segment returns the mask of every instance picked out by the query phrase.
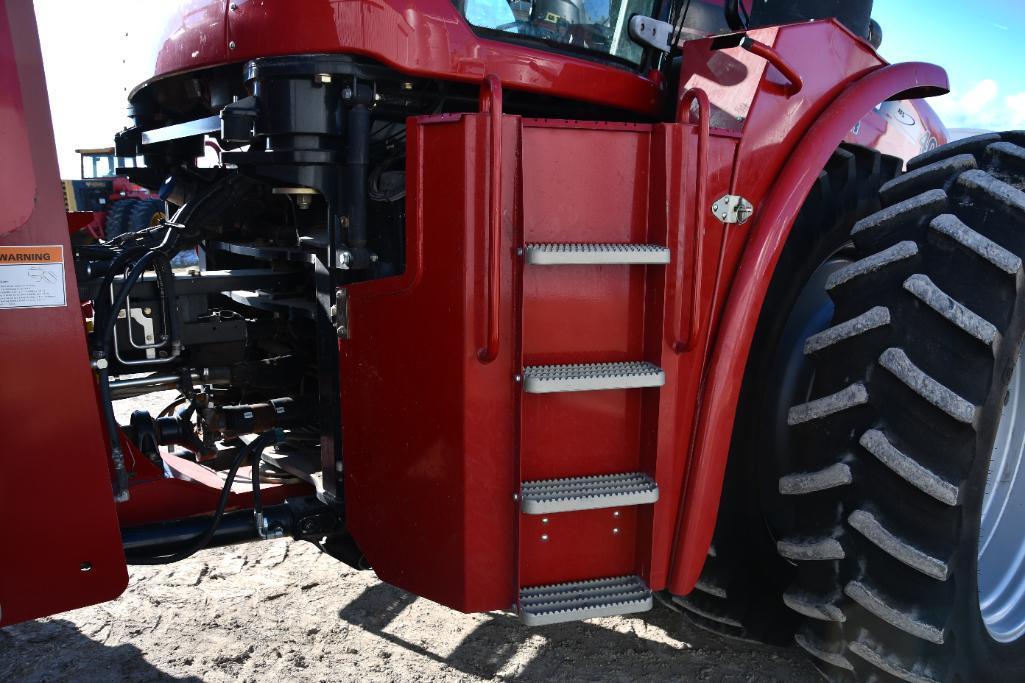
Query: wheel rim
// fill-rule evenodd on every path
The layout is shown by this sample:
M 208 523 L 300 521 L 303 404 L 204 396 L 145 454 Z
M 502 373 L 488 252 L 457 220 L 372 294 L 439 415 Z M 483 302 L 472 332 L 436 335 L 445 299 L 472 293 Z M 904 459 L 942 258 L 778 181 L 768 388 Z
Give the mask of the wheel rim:
M 1025 475 L 1022 471 L 1025 460 L 1025 374 L 1023 358 L 1020 354 L 1011 378 L 990 461 L 982 507 L 978 548 L 978 593 L 982 618 L 991 637 L 1000 642 L 1011 642 L 1025 634 Z

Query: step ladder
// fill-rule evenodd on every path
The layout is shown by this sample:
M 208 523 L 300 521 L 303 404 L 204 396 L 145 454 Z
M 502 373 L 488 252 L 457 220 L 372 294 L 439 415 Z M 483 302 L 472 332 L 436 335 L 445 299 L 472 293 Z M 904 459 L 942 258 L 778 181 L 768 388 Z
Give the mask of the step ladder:
M 523 623 L 535 626 L 647 611 L 652 608 L 652 592 L 638 574 L 597 577 L 520 587 L 518 608 Z M 548 516 L 611 510 L 615 520 L 625 508 L 654 504 L 659 498 L 658 484 L 647 472 L 628 472 L 595 472 L 557 478 L 522 481 L 519 497 L 521 514 L 527 517 L 541 516 L 542 525 L 550 522 Z M 606 362 L 597 359 L 590 363 L 526 365 L 517 379 L 526 395 L 563 395 L 582 392 L 657 389 L 666 383 L 665 373 L 659 366 L 645 360 Z M 564 266 L 660 266 L 670 263 L 670 249 L 656 244 L 626 243 L 535 242 L 526 244 L 520 251 L 524 268 Z M 578 470 L 587 471 L 586 453 L 571 459 Z M 617 535 L 621 530 L 616 526 L 610 532 Z M 531 301 L 524 300 L 523 307 L 531 306 Z M 593 273 L 587 277 L 601 277 Z

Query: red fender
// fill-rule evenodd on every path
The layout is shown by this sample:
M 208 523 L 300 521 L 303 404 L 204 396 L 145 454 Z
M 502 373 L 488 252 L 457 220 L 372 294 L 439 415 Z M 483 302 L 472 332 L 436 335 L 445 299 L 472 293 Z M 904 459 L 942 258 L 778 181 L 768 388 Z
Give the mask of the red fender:
M 864 76 L 839 95 L 809 129 L 766 196 L 726 301 L 707 377 L 702 389 L 699 418 L 690 474 L 686 483 L 682 513 L 668 586 L 671 593 L 689 594 L 699 577 L 713 536 L 740 391 L 758 317 L 751 312 L 760 311 L 773 273 L 793 224 L 820 171 L 854 125 L 881 102 L 892 99 L 923 97 L 944 94 L 950 90 L 945 70 L 932 64 L 911 62 L 880 67 Z

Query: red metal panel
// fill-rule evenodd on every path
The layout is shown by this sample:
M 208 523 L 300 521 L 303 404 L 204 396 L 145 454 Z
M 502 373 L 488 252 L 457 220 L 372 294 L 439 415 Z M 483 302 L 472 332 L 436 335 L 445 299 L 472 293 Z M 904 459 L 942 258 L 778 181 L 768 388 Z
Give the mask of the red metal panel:
M 29 218 L 34 208 L 36 189 L 36 172 L 28 146 L 28 135 L 16 61 L 7 15 L 5 11 L 0 16 L 0 149 L 4 150 L 0 162 L 0 206 L 4 207 L 0 215 L 0 236 L 21 228 Z
M 6 519 L 4 542 L 7 549 L 0 567 L 0 624 L 5 625 L 110 599 L 121 593 L 128 582 L 108 471 L 106 451 L 89 363 L 69 240 L 35 21 L 31 2 L 0 0 L 0 134 L 4 142 L 1 179 L 15 168 L 24 177 L 11 185 L 1 184 L 0 223 L 17 228 L 0 236 L 0 246 L 63 245 L 66 262 L 64 271 L 67 305 L 47 308 L 0 309 L 0 403 L 4 440 L 0 456 L 0 518 Z M 24 215 L 24 200 L 35 205 L 31 215 Z
M 457 609 L 474 612 L 508 607 L 516 596 L 516 458 L 514 418 L 517 398 L 514 361 L 517 355 L 514 244 L 520 229 L 516 210 L 519 120 L 507 116 L 503 122 L 503 208 L 500 352 L 494 361 L 483 365 L 477 355 L 485 320 L 486 243 L 484 236 L 487 197 L 488 115 L 467 115 L 412 119 L 408 128 L 407 270 L 404 276 L 350 286 L 350 339 L 340 341 L 343 414 L 345 418 L 345 498 L 350 529 L 381 579 Z
M 657 112 L 658 83 L 626 68 L 476 36 L 451 0 L 307 0 L 299 4 L 292 0 L 234 0 L 235 10 L 229 12 L 227 0 L 196 0 L 169 26 L 167 43 L 155 65 L 155 76 L 196 68 L 266 56 L 309 53 L 346 53 L 366 56 L 411 75 L 479 83 L 487 73 L 497 75 L 506 87 L 603 104 L 646 113 Z M 227 35 L 223 35 L 221 20 L 227 14 Z
M 939 92 L 947 90 L 946 74 L 937 66 L 913 63 L 865 69 L 828 63 L 820 55 L 843 56 L 842 34 L 829 24 L 782 28 L 783 52 L 797 64 L 807 83 L 801 97 L 819 96 L 801 108 L 762 107 L 757 118 L 753 116 L 745 133 L 739 166 L 748 169 L 753 158 L 772 160 L 767 166 L 743 176 L 756 199 L 756 222 L 726 303 L 703 395 L 699 425 L 669 585 L 670 591 L 688 593 L 698 578 L 713 532 L 737 400 L 757 318 L 776 263 L 793 222 L 819 171 L 851 128 L 879 102 L 913 89 L 929 88 Z M 782 113 L 794 125 L 789 133 L 770 133 L 778 123 L 768 114 L 774 109 L 777 117 Z M 829 50 L 811 49 L 802 35 Z M 849 73 L 849 77 L 835 84 L 835 73 Z M 785 151 L 788 157 L 785 166 L 778 155 Z M 756 104 L 769 104 L 763 94 Z M 835 30 L 823 34 L 822 28 Z
M 637 553 L 636 540 L 641 522 L 638 507 L 616 508 L 544 515 L 522 515 L 520 525 L 520 582 L 523 587 L 586 579 L 637 574 Z

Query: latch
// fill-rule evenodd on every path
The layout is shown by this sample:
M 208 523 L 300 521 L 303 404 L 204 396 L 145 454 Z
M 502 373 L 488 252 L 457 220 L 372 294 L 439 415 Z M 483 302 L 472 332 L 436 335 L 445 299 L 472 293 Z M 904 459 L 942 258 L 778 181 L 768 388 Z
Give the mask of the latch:
M 731 195 L 727 194 L 715 201 L 712 207 L 712 213 L 718 219 L 728 224 L 743 224 L 750 218 L 753 213 L 753 205 L 747 200 L 739 195 Z

